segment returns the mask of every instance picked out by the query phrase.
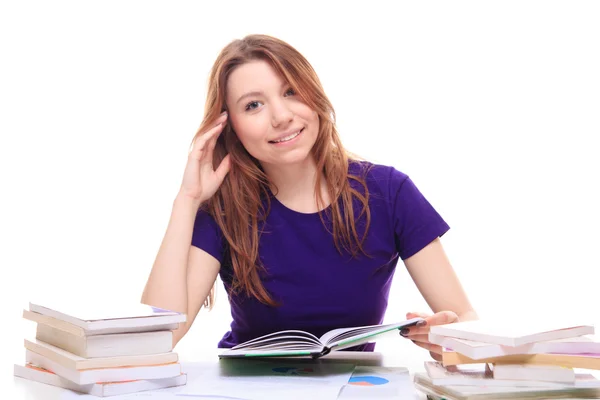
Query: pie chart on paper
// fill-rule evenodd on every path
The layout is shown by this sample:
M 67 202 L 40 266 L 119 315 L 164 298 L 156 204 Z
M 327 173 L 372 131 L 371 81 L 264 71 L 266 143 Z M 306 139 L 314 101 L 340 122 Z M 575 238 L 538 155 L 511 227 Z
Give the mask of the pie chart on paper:
M 374 386 L 385 385 L 390 381 L 382 377 L 374 376 L 356 376 L 358 377 L 353 377 L 349 380 L 348 384 L 358 386 Z

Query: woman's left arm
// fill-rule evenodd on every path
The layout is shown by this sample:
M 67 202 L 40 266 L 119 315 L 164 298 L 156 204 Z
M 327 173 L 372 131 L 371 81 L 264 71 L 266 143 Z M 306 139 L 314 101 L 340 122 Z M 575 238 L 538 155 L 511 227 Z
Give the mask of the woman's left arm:
M 442 311 L 452 311 L 458 315 L 460 321 L 478 318 L 455 272 L 446 255 L 439 238 L 438 238 L 415 254 L 404 261 L 407 269 L 416 286 L 433 312 L 436 313 Z
M 418 345 L 430 351 L 433 358 L 438 359 L 441 352 L 441 347 L 430 344 L 428 340 L 429 327 L 433 325 L 440 325 L 462 321 L 479 319 L 474 310 L 453 268 L 448 259 L 439 238 L 437 238 L 421 250 L 404 261 L 407 269 L 416 286 L 433 312 L 433 315 L 413 312 L 407 313 L 407 319 L 419 316 L 425 318 L 426 322 L 424 326 L 415 327 L 401 331 L 402 336 L 409 338 Z

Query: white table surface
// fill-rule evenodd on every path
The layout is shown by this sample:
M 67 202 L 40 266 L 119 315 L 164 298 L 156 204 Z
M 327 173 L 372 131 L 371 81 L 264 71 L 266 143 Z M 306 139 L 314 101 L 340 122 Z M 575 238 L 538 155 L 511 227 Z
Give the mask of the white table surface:
M 12 387 L 4 388 L 4 393 L 3 398 L 18 400 L 45 400 L 96 399 L 99 398 L 83 394 L 78 395 L 74 392 L 64 389 L 12 376 Z M 402 357 L 387 355 L 376 352 L 371 353 L 361 352 L 335 352 L 313 362 L 328 363 L 342 362 L 345 363 L 354 363 L 357 365 L 390 367 L 407 367 L 407 360 L 402 360 Z M 217 351 L 213 354 L 203 355 L 202 359 L 191 360 L 180 357 L 183 366 L 192 366 L 196 363 L 202 363 L 211 362 L 218 363 Z M 411 382 L 410 387 L 403 388 L 403 399 L 423 399 L 426 397 L 414 391 Z M 188 384 L 194 380 L 194 375 L 188 372 Z M 139 396 L 139 400 L 152 397 L 146 392 L 139 392 L 147 394 L 144 396 Z M 410 373 L 416 372 L 410 369 Z M 109 399 L 116 397 L 106 397 Z M 10 387 L 11 382 L 7 383 Z

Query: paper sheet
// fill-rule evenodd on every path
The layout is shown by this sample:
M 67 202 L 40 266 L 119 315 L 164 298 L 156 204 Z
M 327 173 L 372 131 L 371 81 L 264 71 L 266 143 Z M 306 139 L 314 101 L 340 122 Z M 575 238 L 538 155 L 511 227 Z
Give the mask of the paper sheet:
M 340 390 L 349 380 L 354 370 L 354 364 L 321 363 L 317 361 L 293 360 L 276 361 L 268 360 L 248 360 L 224 359 L 216 363 L 192 363 L 184 366 L 184 371 L 188 373 L 188 384 L 180 389 L 177 394 L 181 400 L 184 396 L 202 398 L 201 395 L 226 396 L 247 400 L 254 399 L 266 400 L 273 399 L 307 399 L 316 400 L 337 399 Z
M 415 391 L 409 372 L 406 368 L 393 368 L 373 366 L 357 366 L 348 383 L 342 389 L 338 398 L 341 399 L 383 399 L 387 400 L 408 399 L 419 399 L 418 395 Z

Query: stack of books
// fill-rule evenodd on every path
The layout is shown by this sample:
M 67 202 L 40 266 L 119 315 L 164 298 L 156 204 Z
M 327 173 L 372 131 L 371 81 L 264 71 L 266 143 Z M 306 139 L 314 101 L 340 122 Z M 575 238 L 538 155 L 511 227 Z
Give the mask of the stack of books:
M 546 323 L 535 328 L 522 325 L 484 321 L 469 321 L 459 323 L 430 327 L 429 341 L 442 347 L 442 362 L 425 362 L 425 372 L 414 374 L 415 386 L 431 398 L 441 398 L 455 400 L 527 397 L 531 399 L 552 397 L 575 396 L 579 398 L 600 398 L 600 381 L 594 376 L 600 368 L 600 343 L 593 338 L 594 326 L 582 324 L 562 325 Z
M 29 309 L 23 311 L 23 318 L 36 323 L 35 338 L 25 339 L 25 363 L 14 365 L 14 376 L 101 397 L 186 385 L 187 377 L 182 372 L 177 353 L 173 352 L 173 331 L 187 318 L 184 314 L 163 310 L 140 304 L 126 309 L 106 310 L 100 315 L 90 315 L 89 310 L 66 310 L 30 303 Z

